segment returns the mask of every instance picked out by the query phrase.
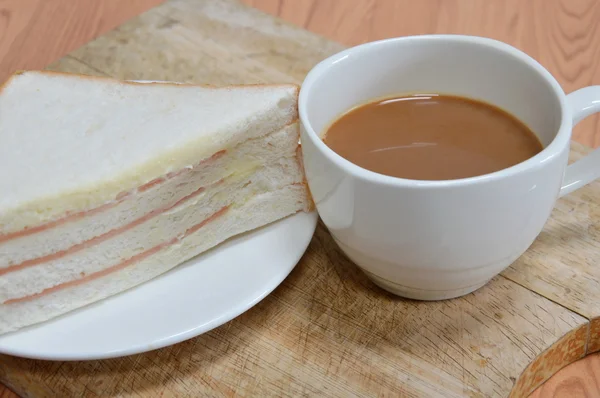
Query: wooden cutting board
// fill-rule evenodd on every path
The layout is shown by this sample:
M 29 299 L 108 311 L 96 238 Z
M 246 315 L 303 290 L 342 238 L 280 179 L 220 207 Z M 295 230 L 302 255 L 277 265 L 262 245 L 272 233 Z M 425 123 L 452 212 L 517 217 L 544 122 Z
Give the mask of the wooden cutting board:
M 526 254 L 501 275 L 473 294 L 443 302 L 418 302 L 396 298 L 375 287 L 338 249 L 321 223 L 305 256 L 287 279 L 277 290 L 248 312 L 214 331 L 171 347 L 125 358 L 83 362 L 46 362 L 0 356 L 0 380 L 25 397 L 151 396 L 156 397 L 207 396 L 387 396 L 462 397 L 525 396 L 563 366 L 600 349 L 600 271 L 595 265 L 600 259 L 600 183 L 594 183 L 559 201 L 544 231 Z M 319 61 L 343 47 L 232 1 L 196 0 L 171 0 L 61 59 L 49 69 L 129 79 L 166 80 L 222 85 L 232 83 L 301 82 L 308 70 Z M 589 150 L 573 143 L 572 159 L 582 157 Z

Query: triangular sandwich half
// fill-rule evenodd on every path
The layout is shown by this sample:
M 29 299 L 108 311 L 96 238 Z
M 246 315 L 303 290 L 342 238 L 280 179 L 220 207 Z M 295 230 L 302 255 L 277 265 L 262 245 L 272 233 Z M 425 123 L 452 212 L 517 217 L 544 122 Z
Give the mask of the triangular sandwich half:
M 44 72 L 25 72 L 13 76 L 0 92 L 0 334 L 49 319 L 121 292 L 151 279 L 233 236 L 310 208 L 311 202 L 304 179 L 298 146 L 297 85 L 236 86 L 221 88 L 160 83 L 127 83 L 110 79 Z

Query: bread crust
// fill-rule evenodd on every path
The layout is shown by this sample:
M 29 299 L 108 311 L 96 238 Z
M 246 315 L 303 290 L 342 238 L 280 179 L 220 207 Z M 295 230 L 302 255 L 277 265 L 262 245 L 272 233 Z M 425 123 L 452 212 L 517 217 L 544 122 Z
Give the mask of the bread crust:
M 83 79 L 96 80 L 100 80 L 104 82 L 113 82 L 118 84 L 135 85 L 151 85 L 174 86 L 179 86 L 184 85 L 190 87 L 195 87 L 213 89 L 242 88 L 253 87 L 278 88 L 295 88 L 295 95 L 298 96 L 300 88 L 299 84 L 289 83 L 269 84 L 259 83 L 239 84 L 235 85 L 233 84 L 220 86 L 204 83 L 190 83 L 167 81 L 149 81 L 127 80 L 122 80 L 107 76 L 103 76 L 78 74 L 56 71 L 36 70 L 20 70 L 13 73 L 5 82 L 0 85 L 0 94 L 15 77 L 29 73 L 35 73 L 48 75 L 61 76 L 79 77 Z

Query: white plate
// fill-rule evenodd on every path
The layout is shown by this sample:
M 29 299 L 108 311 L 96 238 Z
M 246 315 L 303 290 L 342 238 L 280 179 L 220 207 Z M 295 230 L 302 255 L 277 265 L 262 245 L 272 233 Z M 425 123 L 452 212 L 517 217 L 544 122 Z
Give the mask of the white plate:
M 293 269 L 307 248 L 316 227 L 318 215 L 314 212 L 297 214 L 231 240 L 222 245 L 179 266 L 158 278 L 118 295 L 51 321 L 0 337 L 0 353 L 31 358 L 57 360 L 85 360 L 109 358 L 139 353 L 167 346 L 197 336 L 225 323 L 249 309 L 275 289 Z

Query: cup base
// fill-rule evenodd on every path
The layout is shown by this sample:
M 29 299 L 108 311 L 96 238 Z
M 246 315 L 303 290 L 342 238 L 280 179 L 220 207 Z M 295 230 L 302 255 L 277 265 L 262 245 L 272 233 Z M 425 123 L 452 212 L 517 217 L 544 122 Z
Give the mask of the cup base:
M 428 301 L 435 301 L 451 299 L 466 295 L 484 286 L 489 280 L 470 286 L 458 289 L 448 290 L 431 290 L 417 289 L 401 285 L 382 278 L 361 268 L 362 271 L 379 287 L 393 294 L 398 296 L 415 300 Z

